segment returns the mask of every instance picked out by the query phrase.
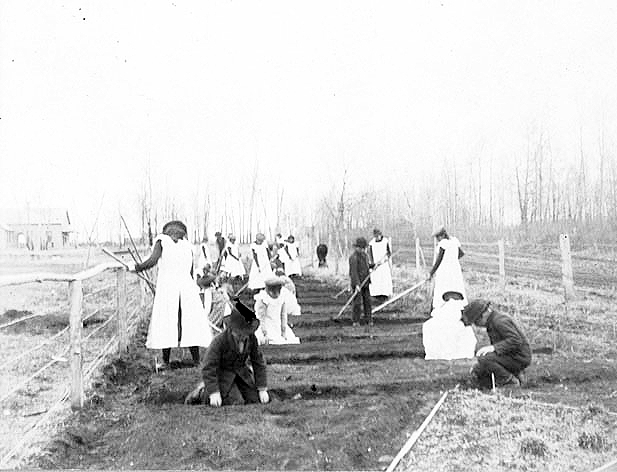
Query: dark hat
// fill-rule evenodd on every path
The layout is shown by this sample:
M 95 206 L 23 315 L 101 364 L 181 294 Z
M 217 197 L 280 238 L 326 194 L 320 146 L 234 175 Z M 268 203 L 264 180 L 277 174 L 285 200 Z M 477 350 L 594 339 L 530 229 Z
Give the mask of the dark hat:
M 445 302 L 446 301 L 450 299 L 459 300 L 463 300 L 464 298 L 462 294 L 460 292 L 456 291 L 445 291 L 447 292 L 443 293 L 442 298 Z
M 185 224 L 181 221 L 177 220 L 172 220 L 164 225 L 163 228 L 162 233 L 167 235 L 171 235 L 172 233 L 176 234 L 180 233 L 181 237 L 187 236 L 187 228 Z
M 366 248 L 368 245 L 366 238 L 362 237 L 358 237 L 355 241 L 354 246 L 357 247 L 362 248 Z
M 260 324 L 259 320 L 256 317 L 255 312 L 238 300 L 236 300 L 233 306 L 231 314 L 229 316 L 229 323 L 232 328 L 246 335 L 252 334 L 256 331 Z
M 292 244 L 295 240 L 294 236 L 293 235 L 289 235 L 287 239 L 288 242 L 292 242 Z
M 480 318 L 486 309 L 490 306 L 490 302 L 486 300 L 480 299 L 475 299 L 468 304 L 462 311 L 462 316 L 466 318 L 470 323 L 476 323 Z

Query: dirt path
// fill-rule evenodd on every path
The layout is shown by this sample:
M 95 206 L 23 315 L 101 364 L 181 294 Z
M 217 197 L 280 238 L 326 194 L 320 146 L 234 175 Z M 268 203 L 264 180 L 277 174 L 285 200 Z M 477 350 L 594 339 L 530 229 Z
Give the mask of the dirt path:
M 185 366 L 182 361 L 190 358 L 176 359 L 176 368 L 159 374 L 153 372 L 153 353 L 144 348 L 146 325 L 142 326 L 128 356 L 107 366 L 85 409 L 69 418 L 63 431 L 46 445 L 43 451 L 30 459 L 28 466 L 48 468 L 230 469 L 363 470 L 384 468 L 404 443 L 407 437 L 423 420 L 443 391 L 458 384 L 468 389 L 467 372 L 471 361 L 424 361 L 420 323 L 426 319 L 426 308 L 420 305 L 400 311 L 395 306 L 378 314 L 375 328 L 352 328 L 348 313 L 339 320 L 331 320 L 345 301 L 330 298 L 339 289 L 308 277 L 297 281 L 298 296 L 303 309 L 302 317 L 293 319 L 295 333 L 303 340 L 299 346 L 264 346 L 269 366 L 269 385 L 272 401 L 269 405 L 239 405 L 213 409 L 207 406 L 187 406 L 182 404 L 185 395 L 200 379 L 199 369 Z M 538 345 L 534 347 L 535 361 L 528 373 L 528 387 L 511 393 L 528 398 L 578 405 L 592 401 L 606 409 L 617 411 L 617 395 L 611 396 L 617 375 L 615 361 L 567 362 L 552 355 L 550 347 Z

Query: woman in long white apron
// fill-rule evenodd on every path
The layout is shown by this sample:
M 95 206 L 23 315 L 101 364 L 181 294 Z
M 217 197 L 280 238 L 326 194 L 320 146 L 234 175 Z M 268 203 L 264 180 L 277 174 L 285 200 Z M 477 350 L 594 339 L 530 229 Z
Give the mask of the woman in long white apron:
M 244 277 L 246 273 L 245 268 L 241 260 L 241 257 L 238 246 L 236 243 L 236 239 L 235 235 L 231 234 L 228 237 L 228 241 L 222 255 L 223 259 L 221 271 L 227 273 L 229 278 Z
M 257 233 L 255 242 L 251 243 L 250 249 L 251 247 L 252 262 L 249 273 L 248 288 L 255 291 L 265 288 L 265 280 L 272 276 L 273 272 L 270 263 L 270 256 L 268 248 L 265 242 L 265 236 L 261 233 Z
M 186 227 L 181 221 L 172 221 L 165 225 L 162 233 L 156 238 L 152 254 L 148 260 L 136 265 L 135 270 L 139 272 L 158 264 L 158 271 L 156 289 L 146 343 L 146 348 L 163 350 L 163 367 L 169 364 L 171 347 L 189 347 L 194 363 L 199 365 L 199 346 L 208 347 L 212 339 L 212 334 L 206 313 L 199 296 L 199 289 L 192 275 L 193 265 L 193 257 L 192 246 L 186 238 Z
M 302 276 L 302 271 L 299 250 L 298 244 L 295 241 L 294 236 L 290 235 L 287 240 L 282 250 L 285 254 L 284 268 L 286 276 Z
M 370 277 L 369 292 L 371 296 L 380 298 L 384 301 L 393 294 L 393 287 L 391 271 L 391 259 L 392 253 L 389 239 L 385 238 L 378 228 L 373 231 L 374 236 L 369 243 L 369 262 L 375 265 Z
M 435 262 L 430 272 L 429 278 L 434 278 L 433 304 L 433 308 L 437 308 L 443 304 L 443 294 L 449 291 L 460 292 L 463 296 L 463 301 L 467 301 L 464 281 L 459 260 L 464 254 L 459 241 L 456 237 L 449 236 L 443 226 L 437 229 L 432 235 L 439 241 L 437 247 L 438 253 Z

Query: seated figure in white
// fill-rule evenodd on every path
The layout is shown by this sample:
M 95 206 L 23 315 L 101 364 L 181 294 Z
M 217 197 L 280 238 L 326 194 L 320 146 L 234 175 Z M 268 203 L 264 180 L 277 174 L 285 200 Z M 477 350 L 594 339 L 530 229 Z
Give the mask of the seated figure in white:
M 291 293 L 287 289 L 283 287 L 284 281 L 279 277 L 274 276 L 266 279 L 265 283 L 266 287 L 254 296 L 255 300 L 255 311 L 257 318 L 260 322 L 260 327 L 255 334 L 260 345 L 265 344 L 299 344 L 300 340 L 294 333 L 288 323 L 288 315 L 292 313 L 295 308 L 292 302 Z
M 425 359 L 439 359 L 446 360 L 470 358 L 474 358 L 477 340 L 471 326 L 465 326 L 461 319 L 462 309 L 466 304 L 461 293 L 452 291 L 448 291 L 443 294 L 444 303 L 432 311 L 430 319 L 424 323 L 422 329 L 425 352 Z
M 292 316 L 301 316 L 301 308 L 297 300 L 295 284 L 291 278 L 285 275 L 284 269 L 279 268 L 275 270 L 275 275 L 279 277 L 283 283 L 281 294 L 285 299 L 288 314 Z

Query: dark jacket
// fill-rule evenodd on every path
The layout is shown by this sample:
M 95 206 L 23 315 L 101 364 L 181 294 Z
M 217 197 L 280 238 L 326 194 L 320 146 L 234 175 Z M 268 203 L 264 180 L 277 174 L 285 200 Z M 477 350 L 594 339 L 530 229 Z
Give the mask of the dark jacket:
M 518 326 L 510 316 L 496 311 L 492 311 L 487 320 L 486 329 L 491 343 L 495 349 L 495 353 L 500 356 L 507 356 L 519 362 L 526 367 L 531 363 L 531 349 L 527 338 Z
M 349 272 L 351 283 L 352 288 L 361 284 L 364 280 L 369 274 L 369 264 L 368 255 L 364 252 L 354 251 L 349 258 Z
M 207 351 L 202 373 L 205 386 L 206 395 L 219 391 L 223 397 L 227 395 L 233 385 L 236 375 L 243 379 L 249 385 L 255 385 L 257 389 L 266 388 L 267 384 L 266 369 L 266 362 L 258 347 L 258 343 L 254 334 L 247 337 L 246 347 L 243 353 L 239 353 L 236 343 L 232 336 L 230 328 L 228 328 L 213 339 Z M 247 364 L 249 358 L 254 374 L 254 378 Z

